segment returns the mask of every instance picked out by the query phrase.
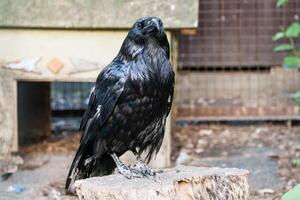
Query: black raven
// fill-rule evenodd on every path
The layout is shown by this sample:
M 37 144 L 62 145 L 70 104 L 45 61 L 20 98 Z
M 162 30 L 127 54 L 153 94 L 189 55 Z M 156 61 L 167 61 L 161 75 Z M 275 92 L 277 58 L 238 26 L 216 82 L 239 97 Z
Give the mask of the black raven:
M 169 60 L 170 56 L 169 44 L 163 26 L 162 21 L 156 17 L 144 17 L 137 20 L 129 32 L 122 45 L 118 54 L 109 65 L 107 65 L 99 75 L 89 97 L 89 102 L 81 123 L 80 128 L 83 132 L 81 137 L 80 144 L 69 171 L 66 183 L 66 191 L 73 192 L 72 186 L 75 180 L 96 176 L 101 176 L 111 174 L 116 167 L 121 174 L 128 178 L 137 177 L 144 177 L 155 176 L 158 170 L 152 169 L 145 164 L 141 158 L 142 152 L 146 151 L 147 155 L 145 160 L 148 164 L 154 154 L 158 152 L 161 146 L 163 140 L 166 120 L 171 108 L 174 88 L 174 73 Z M 137 156 L 137 164 L 129 167 L 125 166 L 118 158 L 127 151 L 131 151 Z

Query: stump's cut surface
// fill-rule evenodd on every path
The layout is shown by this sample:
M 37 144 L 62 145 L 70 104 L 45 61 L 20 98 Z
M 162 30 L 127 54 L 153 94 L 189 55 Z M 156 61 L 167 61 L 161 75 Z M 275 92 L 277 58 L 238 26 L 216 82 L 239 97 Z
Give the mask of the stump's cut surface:
M 249 199 L 248 171 L 246 170 L 231 168 L 203 168 L 187 166 L 181 166 L 171 169 L 165 169 L 156 181 L 150 179 L 144 178 L 127 179 L 119 174 L 101 177 L 97 177 L 76 181 L 75 186 L 78 197 L 82 200 L 187 200 L 241 200 L 245 200 Z

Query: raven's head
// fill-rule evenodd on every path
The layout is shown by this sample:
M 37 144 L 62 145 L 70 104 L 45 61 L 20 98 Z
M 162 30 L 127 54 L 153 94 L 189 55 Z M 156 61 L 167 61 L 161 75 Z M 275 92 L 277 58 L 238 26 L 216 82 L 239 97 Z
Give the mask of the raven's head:
M 156 17 L 143 17 L 139 19 L 138 19 L 136 23 L 133 26 L 131 31 L 133 34 L 137 36 L 149 38 L 154 37 L 160 37 L 164 32 L 163 24 L 161 20 L 162 19 L 160 19 Z
M 145 17 L 143 17 L 137 20 L 132 27 L 127 36 L 123 44 L 120 52 L 124 55 L 125 54 L 130 57 L 133 58 L 146 46 L 150 43 L 156 43 L 162 48 L 163 48 L 168 58 L 169 56 L 169 45 L 166 34 L 165 33 L 163 25 L 162 20 L 157 17 L 149 16 Z

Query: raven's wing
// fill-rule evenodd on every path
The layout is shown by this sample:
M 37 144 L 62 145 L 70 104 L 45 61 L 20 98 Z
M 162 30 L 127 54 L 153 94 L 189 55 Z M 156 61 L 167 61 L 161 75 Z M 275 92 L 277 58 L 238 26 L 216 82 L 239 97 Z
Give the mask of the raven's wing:
M 92 90 L 89 98 L 89 102 L 86 110 L 81 121 L 80 130 L 84 130 L 87 129 L 87 125 L 91 126 L 96 126 L 99 128 L 103 125 L 110 115 L 113 110 L 120 95 L 123 91 L 128 75 L 128 67 L 123 64 L 113 62 L 104 69 L 99 75 L 95 84 L 95 86 Z M 81 140 L 87 132 L 86 130 L 82 136 Z
M 175 75 L 173 71 L 172 70 L 172 75 L 171 79 L 172 77 L 171 83 L 172 81 L 172 85 L 170 89 L 170 92 L 168 100 L 167 111 L 166 116 L 168 116 L 170 112 L 172 105 L 174 93 L 174 86 L 175 82 L 174 81 L 174 77 Z
M 95 86 L 92 90 L 90 96 L 88 106 L 84 114 L 80 127 L 81 130 L 84 130 L 81 137 L 80 144 L 75 156 L 71 165 L 66 183 L 66 189 L 70 191 L 70 186 L 72 187 L 74 181 L 79 178 L 86 177 L 85 171 L 81 170 L 85 168 L 88 169 L 89 167 L 85 165 L 84 160 L 91 156 L 93 152 L 89 149 L 90 145 L 89 144 L 93 142 L 99 131 L 111 114 L 115 107 L 119 97 L 123 91 L 128 75 L 128 67 L 124 64 L 113 62 L 104 69 L 99 75 L 95 84 Z M 109 170 L 115 169 L 107 163 Z

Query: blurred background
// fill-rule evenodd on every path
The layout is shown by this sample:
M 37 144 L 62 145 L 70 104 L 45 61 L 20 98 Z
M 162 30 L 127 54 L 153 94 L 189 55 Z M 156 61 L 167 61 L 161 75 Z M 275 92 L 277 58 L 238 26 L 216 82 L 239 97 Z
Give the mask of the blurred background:
M 158 16 L 163 20 L 171 47 L 171 61 L 176 74 L 176 89 L 172 115 L 169 121 L 164 145 L 158 157 L 162 168 L 182 164 L 206 167 L 214 166 L 244 168 L 252 172 L 249 179 L 252 199 L 280 199 L 281 195 L 288 191 L 300 182 L 300 137 L 299 133 L 300 75 L 300 26 L 299 22 L 300 4 L 299 0 L 211 0 L 121 1 L 67 0 L 46 2 L 37 0 L 20 1 L 16 0 L 8 1 L 0 0 L 0 128 L 0 199 L 29 199 L 36 196 L 47 199 L 68 199 L 75 198 L 64 195 L 63 186 L 67 170 L 79 142 L 80 135 L 77 131 L 84 111 L 87 105 L 89 93 L 95 79 L 103 67 L 110 62 L 117 53 L 128 30 L 139 17 L 150 14 Z

